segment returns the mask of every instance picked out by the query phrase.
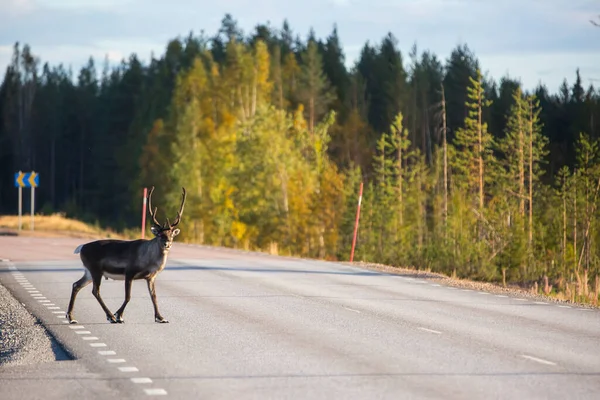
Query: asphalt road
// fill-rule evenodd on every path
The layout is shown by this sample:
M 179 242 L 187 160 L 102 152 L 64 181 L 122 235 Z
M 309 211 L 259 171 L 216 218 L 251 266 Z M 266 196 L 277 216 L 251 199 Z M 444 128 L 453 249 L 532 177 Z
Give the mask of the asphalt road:
M 72 283 L 82 276 L 82 267 L 73 250 L 82 240 L 0 237 L 0 257 L 11 261 L 0 263 L 0 280 L 77 359 L 0 372 L 0 393 L 3 400 L 33 398 L 97 398 L 101 399 L 158 397 L 181 399 L 600 399 L 600 311 L 448 287 L 425 280 L 379 273 L 345 265 L 175 244 L 166 268 L 156 280 L 159 308 L 170 324 L 156 324 L 145 282 L 134 282 L 131 301 L 125 311 L 125 324 L 110 324 L 91 292 L 91 285 L 81 291 L 73 313 L 80 324 L 68 325 L 64 318 Z M 123 281 L 102 280 L 101 295 L 111 310 L 116 311 L 124 299 Z

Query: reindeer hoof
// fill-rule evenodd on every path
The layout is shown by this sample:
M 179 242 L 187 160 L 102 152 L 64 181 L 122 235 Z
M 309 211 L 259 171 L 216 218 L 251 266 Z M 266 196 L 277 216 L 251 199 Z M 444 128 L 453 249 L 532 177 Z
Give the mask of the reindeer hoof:
M 78 322 L 77 320 L 70 318 L 72 317 L 67 316 L 67 320 L 68 320 L 70 324 L 77 324 Z
M 117 321 L 115 317 L 113 316 L 107 316 L 107 320 L 112 323 L 117 323 Z
M 161 317 L 155 317 L 155 322 L 160 323 L 169 323 L 169 321 Z

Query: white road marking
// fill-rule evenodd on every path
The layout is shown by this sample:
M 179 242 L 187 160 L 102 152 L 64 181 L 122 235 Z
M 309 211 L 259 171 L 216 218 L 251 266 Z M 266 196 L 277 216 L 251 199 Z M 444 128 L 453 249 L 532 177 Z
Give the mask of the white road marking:
M 64 323 L 69 324 L 69 321 L 65 320 L 60 322 Z
M 80 325 L 70 325 L 69 328 L 72 329 L 76 330 L 79 329 L 84 329 L 84 326 Z
M 578 311 L 593 311 L 592 309 L 584 308 L 579 308 Z
M 438 284 L 433 284 L 431 286 L 438 287 L 442 286 Z
M 429 329 L 427 328 L 419 327 L 418 329 L 428 332 L 436 334 L 441 334 L 442 332 L 434 330 Z
M 38 299 L 38 302 L 41 303 L 50 303 L 50 300 L 44 299 Z
M 465 292 L 469 292 L 473 290 L 467 289 L 462 289 L 461 291 Z
M 110 363 L 123 363 L 127 361 L 124 359 L 108 359 L 106 360 Z
M 520 301 L 527 301 L 527 299 L 520 298 L 516 298 L 515 300 Z
M 556 363 L 546 360 L 531 356 L 525 355 L 521 355 L 522 357 L 539 363 L 547 365 L 556 365 Z
M 41 293 L 37 290 L 27 290 L 27 292 L 32 293 Z
M 93 347 L 105 347 L 108 346 L 104 343 L 90 343 L 90 346 Z M 68 322 L 67 320 L 66 322 Z
M 159 388 L 154 388 L 150 389 L 144 389 L 145 393 L 148 395 L 165 395 L 167 394 L 166 390 Z
M 496 297 L 502 298 L 506 298 L 509 296 L 503 295 L 496 295 Z
M 129 367 L 119 367 L 119 370 L 122 372 L 138 372 L 139 370 L 135 367 L 127 366 Z
M 54 311 L 52 313 L 57 314 L 61 314 L 64 312 L 62 311 Z
M 564 308 L 570 308 L 572 307 L 564 305 L 560 305 L 557 307 Z
M 540 302 L 536 301 L 535 303 L 534 301 L 534 304 L 545 305 L 549 303 L 544 302 Z
M 152 383 L 152 381 L 150 378 L 144 377 L 135 377 L 130 380 L 134 383 L 139 383 L 137 384 L 146 383 Z
M 99 338 L 97 337 L 89 336 L 85 336 L 81 338 L 84 340 L 89 341 L 99 340 Z
M 47 306 L 55 306 L 55 304 L 53 303 L 48 303 L 43 305 Z
M 343 306 L 343 308 L 345 308 L 347 310 L 352 311 L 357 313 L 361 313 L 359 312 L 361 311 L 357 310 L 347 307 Z
M 48 307 L 48 309 L 52 310 L 53 309 L 60 309 L 60 307 L 56 306 L 52 307 Z
M 447 286 L 446 288 L 452 290 L 457 290 L 457 288 L 455 287 L 451 287 Z
M 478 292 L 478 294 L 483 295 L 489 295 L 489 293 L 487 292 Z
M 66 316 L 62 315 L 57 315 L 57 318 L 66 318 Z
M 89 331 L 75 331 L 76 334 L 91 334 L 91 332 Z
M 101 350 L 97 352 L 101 355 L 116 355 L 116 352 L 111 350 Z
M 415 280 L 415 283 L 424 284 L 428 282 L 417 280 Z

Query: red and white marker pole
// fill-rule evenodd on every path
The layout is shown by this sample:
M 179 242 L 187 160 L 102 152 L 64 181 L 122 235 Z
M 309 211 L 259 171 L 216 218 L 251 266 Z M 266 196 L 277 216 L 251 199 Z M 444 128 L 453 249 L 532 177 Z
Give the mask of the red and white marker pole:
M 350 258 L 350 262 L 353 262 L 355 247 L 356 240 L 359 222 L 360 213 L 360 209 L 362 200 L 363 188 L 363 182 L 361 182 L 360 185 L 359 196 L 357 210 L 355 224 L 353 238 L 351 253 Z
M 143 195 L 143 206 L 142 221 L 142 225 L 141 238 L 144 239 L 145 237 L 145 227 L 147 208 L 147 188 L 144 188 Z

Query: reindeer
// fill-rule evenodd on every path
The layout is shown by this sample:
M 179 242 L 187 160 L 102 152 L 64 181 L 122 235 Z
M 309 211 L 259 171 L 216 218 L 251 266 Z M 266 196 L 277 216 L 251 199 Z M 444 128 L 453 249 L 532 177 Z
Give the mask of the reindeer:
M 123 314 L 126 306 L 130 300 L 132 281 L 145 278 L 154 308 L 155 322 L 162 323 L 169 323 L 158 311 L 155 288 L 155 278 L 164 268 L 175 236 L 180 233 L 180 229 L 176 228 L 180 221 L 184 207 L 186 196 L 185 188 L 182 188 L 182 202 L 176 218 L 172 225 L 167 217 L 166 222 L 162 227 L 156 218 L 157 207 L 153 212 L 151 198 L 154 188 L 152 187 L 148 195 L 148 204 L 153 223 L 150 230 L 155 236 L 152 240 L 141 239 L 128 241 L 111 239 L 98 240 L 81 245 L 75 249 L 74 254 L 79 254 L 85 268 L 84 276 L 72 284 L 72 291 L 66 317 L 71 324 L 77 323 L 72 314 L 75 300 L 77 293 L 91 282 L 93 282 L 92 293 L 99 303 L 106 314 L 107 320 L 113 323 L 124 323 Z M 100 286 L 103 275 L 106 279 L 125 280 L 125 300 L 113 316 L 103 301 L 100 295 Z

